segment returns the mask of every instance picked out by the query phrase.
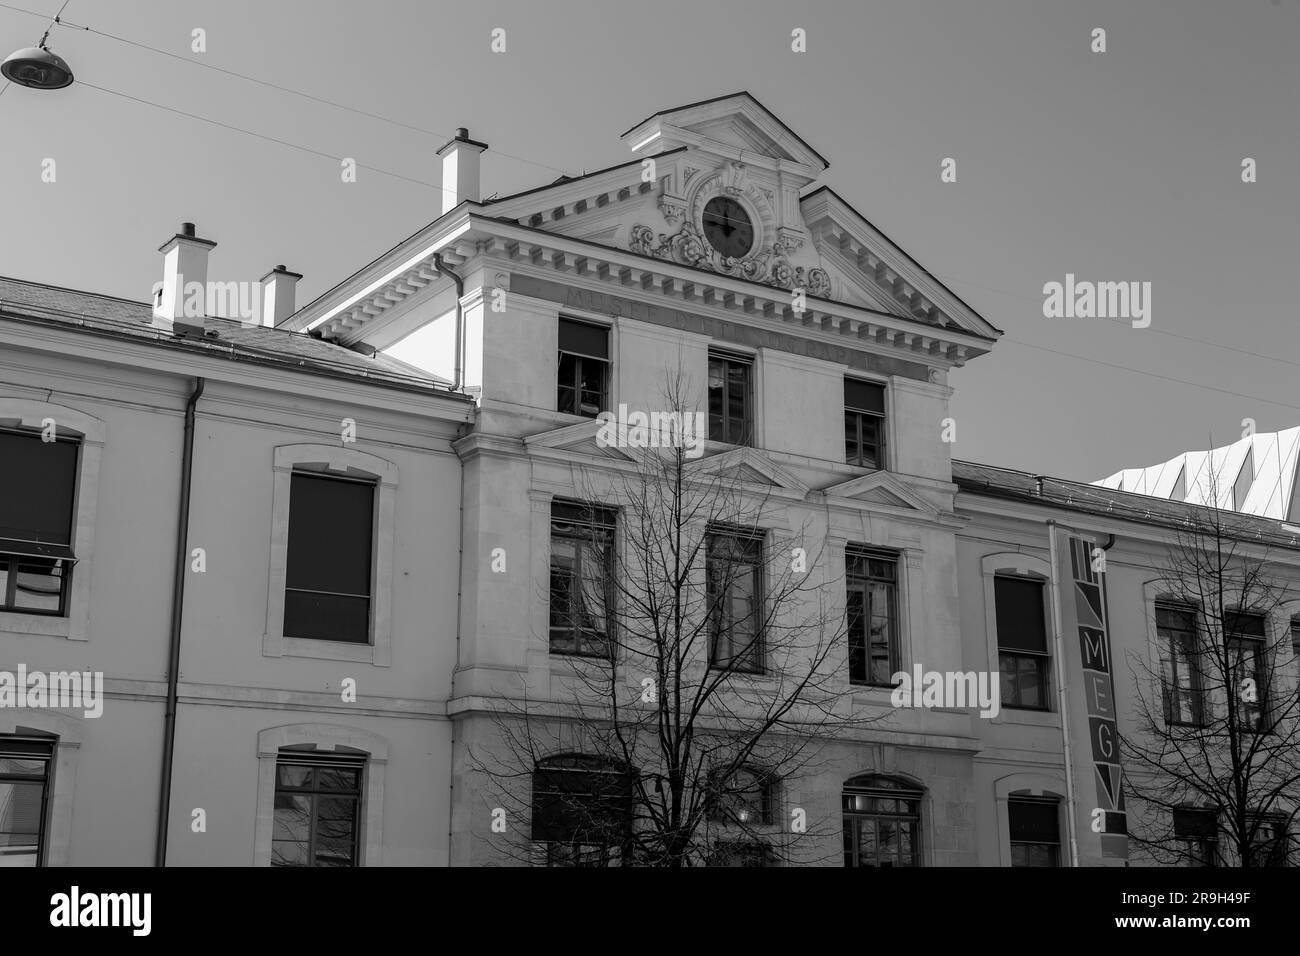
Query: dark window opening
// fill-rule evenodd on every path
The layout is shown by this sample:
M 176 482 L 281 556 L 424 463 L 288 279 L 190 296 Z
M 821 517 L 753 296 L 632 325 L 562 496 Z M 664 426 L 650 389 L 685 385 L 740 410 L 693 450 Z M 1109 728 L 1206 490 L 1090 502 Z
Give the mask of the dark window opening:
M 710 666 L 751 673 L 762 673 L 764 666 L 762 635 L 762 573 L 763 545 L 761 537 L 745 534 L 709 533 L 706 546 L 706 597 L 710 623 Z
M 581 755 L 566 755 L 544 759 L 536 764 L 533 777 L 531 837 L 534 842 L 545 844 L 547 866 L 607 866 L 619 864 L 630 851 L 632 815 L 633 776 L 630 772 L 601 758 Z
M 898 625 L 898 564 L 896 555 L 850 548 L 846 553 L 847 621 L 850 681 L 854 684 L 874 686 L 892 686 L 893 675 L 899 670 Z
M 903 782 L 884 777 L 868 775 L 851 779 L 845 784 L 842 794 L 844 857 L 845 867 L 918 867 L 922 865 L 921 846 L 921 809 L 922 791 Z
M 291 867 L 353 867 L 358 865 L 358 842 L 364 758 L 299 756 L 283 750 L 276 765 L 271 865 Z
M 739 358 L 710 354 L 708 372 L 709 440 L 738 445 L 751 445 L 753 441 L 753 429 L 752 362 Z
M 614 537 L 616 513 L 610 509 L 557 501 L 552 504 L 549 597 L 549 644 L 552 653 L 581 656 L 608 657 L 612 654 L 611 614 L 614 589 Z
M 1191 867 L 1212 867 L 1218 865 L 1218 830 L 1215 811 L 1206 809 L 1188 808 L 1174 808 L 1173 813 L 1174 838 L 1180 850 L 1180 864 Z
M 0 735 L 0 867 L 36 867 L 45 865 L 48 807 L 54 746 L 54 739 L 13 735 Z
M 719 774 L 712 774 L 709 781 L 711 790 L 708 817 L 715 822 L 743 827 L 769 825 L 774 822 L 774 799 L 775 783 L 768 775 L 749 767 L 741 767 L 725 778 Z
M 885 389 L 882 385 L 849 379 L 844 379 L 844 396 L 845 454 L 847 464 L 874 469 L 883 469 L 885 465 L 884 453 L 885 443 Z
M 1269 699 L 1269 685 L 1265 636 L 1265 620 L 1262 614 L 1240 611 L 1229 611 L 1224 614 L 1223 627 L 1227 643 L 1229 670 L 1232 685 L 1229 689 L 1230 699 L 1236 703 L 1237 722 L 1240 727 L 1262 732 L 1268 731 Z
M 1008 708 L 1049 710 L 1048 689 L 1048 668 L 1050 661 L 1047 645 L 1044 585 L 1042 580 L 997 576 L 994 581 L 997 636 L 1001 677 L 1001 707 Z
M 557 380 L 557 408 L 559 412 L 594 418 L 605 409 L 609 382 L 609 333 L 607 328 L 560 318 L 559 323 L 559 350 Z
M 1053 798 L 1011 797 L 1008 801 L 1008 816 L 1012 862 L 1013 867 L 1060 867 L 1059 801 Z
M 1167 723 L 1203 727 L 1204 721 L 1202 682 L 1195 608 L 1158 603 L 1155 610 L 1161 660 L 1162 690 L 1165 719 Z
M 68 590 L 75 558 L 72 547 L 78 461 L 80 442 L 70 437 L 45 442 L 41 431 L 25 429 L 0 429 L 0 610 L 56 616 L 66 616 Z
M 375 483 L 302 472 L 292 473 L 287 555 L 284 636 L 364 644 L 370 641 L 372 597 L 372 560 Z

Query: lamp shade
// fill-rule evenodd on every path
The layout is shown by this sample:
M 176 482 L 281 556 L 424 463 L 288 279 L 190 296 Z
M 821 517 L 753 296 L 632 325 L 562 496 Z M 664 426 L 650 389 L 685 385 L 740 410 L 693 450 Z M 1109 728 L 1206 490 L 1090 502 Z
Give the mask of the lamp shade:
M 18 50 L 7 57 L 0 66 L 0 74 L 14 83 L 28 88 L 50 90 L 63 88 L 73 84 L 73 74 L 68 64 L 62 58 L 42 46 Z

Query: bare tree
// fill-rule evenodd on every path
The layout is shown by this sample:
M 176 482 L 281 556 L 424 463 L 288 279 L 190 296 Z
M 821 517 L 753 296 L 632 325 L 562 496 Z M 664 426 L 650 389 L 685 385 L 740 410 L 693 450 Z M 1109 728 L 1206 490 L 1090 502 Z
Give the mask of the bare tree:
M 1159 649 L 1157 666 L 1144 654 L 1130 654 L 1136 682 L 1136 731 L 1124 737 L 1125 789 L 1130 805 L 1130 839 L 1161 864 L 1253 867 L 1285 865 L 1289 832 L 1300 804 L 1300 701 L 1290 672 L 1293 659 L 1289 627 L 1274 628 L 1276 608 L 1288 597 L 1276 566 L 1246 543 L 1258 537 L 1237 514 L 1216 506 L 1191 509 L 1171 542 L 1159 584 L 1161 596 L 1154 610 Z M 1217 484 L 1210 474 L 1208 499 L 1218 503 Z
M 827 741 L 867 719 L 852 717 L 844 666 L 847 627 L 829 607 L 820 545 L 810 547 L 808 527 L 789 529 L 789 500 L 759 490 L 745 463 L 695 457 L 707 434 L 680 369 L 664 388 L 665 415 L 617 433 L 617 443 L 636 459 L 576 474 L 577 503 L 553 505 L 552 523 L 563 535 L 553 546 L 548 594 L 551 648 L 564 650 L 570 671 L 545 703 L 525 700 L 497 714 L 503 753 L 475 755 L 474 767 L 497 783 L 501 798 L 531 818 L 530 840 L 514 847 L 533 862 L 606 864 L 652 866 L 765 865 L 790 856 L 797 841 L 839 830 L 839 821 L 812 820 L 781 797 Z M 617 524 L 605 510 L 588 502 L 617 504 Z

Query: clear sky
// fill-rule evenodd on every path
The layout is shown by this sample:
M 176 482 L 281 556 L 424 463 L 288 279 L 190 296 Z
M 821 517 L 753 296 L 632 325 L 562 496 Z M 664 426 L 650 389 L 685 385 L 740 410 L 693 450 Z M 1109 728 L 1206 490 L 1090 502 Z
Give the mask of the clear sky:
M 990 354 L 953 373 L 956 457 L 1087 480 L 1239 438 L 1246 417 L 1264 432 L 1300 423 L 1300 321 L 1295 280 L 1300 254 L 1300 0 L 839 0 L 733 0 L 446 2 L 318 0 L 70 0 L 63 18 L 100 33 L 56 26 L 48 43 L 71 64 L 79 82 L 52 94 L 11 87 L 0 97 L 0 274 L 145 300 L 162 273 L 158 246 L 187 219 L 217 243 L 210 278 L 256 280 L 278 262 L 304 274 L 298 302 L 305 303 L 435 217 L 440 209 L 435 152 L 460 125 L 492 146 L 483 159 L 484 192 L 505 194 L 630 159 L 617 135 L 656 110 L 747 89 L 831 162 L 825 181 L 1006 334 Z M 1093 318 L 1044 318 L 1043 286 L 1071 273 L 1081 280 L 1151 282 L 1151 325 Z M 0 15 L 4 52 L 35 43 L 45 23 L 10 6 L 53 16 L 63 0 L 4 0 Z M 408 124 L 406 128 L 192 65 L 188 58 Z M 315 150 L 305 152 L 135 101 L 144 100 Z M 356 184 L 341 182 L 339 156 L 362 164 Z M 940 182 L 940 162 L 956 159 L 957 182 Z M 791 52 L 793 29 L 807 31 L 807 53 Z M 1244 157 L 1256 159 L 1258 181 L 1242 183 Z M 1105 28 L 1107 52 L 1093 53 L 1091 30 Z M 506 52 L 491 52 L 491 30 L 506 30 Z M 206 53 L 191 52 L 193 29 L 206 32 Z M 56 181 L 41 182 L 44 159 L 55 159 Z

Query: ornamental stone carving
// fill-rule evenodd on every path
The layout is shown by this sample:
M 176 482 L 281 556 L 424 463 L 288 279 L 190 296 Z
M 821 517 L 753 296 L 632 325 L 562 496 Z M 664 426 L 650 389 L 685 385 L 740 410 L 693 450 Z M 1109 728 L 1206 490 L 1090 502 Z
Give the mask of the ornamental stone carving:
M 653 257 L 724 275 L 762 283 L 788 290 L 798 288 L 815 297 L 826 298 L 831 295 L 830 275 L 822 268 L 797 266 L 789 261 L 788 256 L 798 246 L 787 237 L 781 237 L 769 246 L 759 248 L 743 258 L 725 257 L 712 248 L 692 223 L 687 222 L 674 234 L 655 233 L 649 226 L 638 224 L 631 229 L 629 248 L 634 253 Z

